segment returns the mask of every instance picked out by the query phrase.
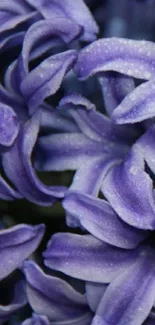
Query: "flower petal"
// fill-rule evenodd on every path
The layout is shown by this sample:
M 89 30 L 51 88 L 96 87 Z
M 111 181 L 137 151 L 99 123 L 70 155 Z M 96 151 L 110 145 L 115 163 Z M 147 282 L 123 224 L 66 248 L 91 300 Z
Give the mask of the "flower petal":
M 120 38 L 104 38 L 96 41 L 86 47 L 80 52 L 78 60 L 76 66 L 75 70 L 80 80 L 84 80 L 93 75 L 99 72 L 109 71 L 113 71 L 117 72 L 140 79 L 144 79 L 148 80 L 155 76 L 155 46 L 153 42 L 132 40 Z
M 40 114 L 36 113 L 33 116 L 22 128 L 20 132 L 16 141 L 9 151 L 3 154 L 3 167 L 7 176 L 12 182 L 23 196 L 29 200 L 35 203 L 42 205 L 50 205 L 55 202 L 56 198 L 60 198 L 64 196 L 65 187 L 54 187 L 45 185 L 38 179 L 32 166 L 31 157 L 32 151 L 38 134 L 39 128 L 40 118 Z
M 114 111 L 112 115 L 112 117 L 116 123 L 120 124 L 133 123 L 139 122 L 149 118 L 151 118 L 155 116 L 154 108 L 155 102 L 155 81 L 153 78 L 153 80 L 143 83 L 127 96 L 124 99 L 121 103 Z
M 155 133 L 155 126 L 153 126 L 148 129 L 148 130 L 137 142 L 139 146 L 139 148 L 147 164 L 153 173 L 155 173 L 155 153 L 154 149 Z
M 69 71 L 76 61 L 77 55 L 76 51 L 70 50 L 63 53 L 57 54 L 50 57 L 45 60 L 28 74 L 21 84 L 21 91 L 26 101 L 31 113 L 32 113 L 38 105 L 42 104 L 43 100 L 50 95 L 53 95 L 59 88 L 61 84 L 66 73 Z
M 21 323 L 23 324 L 20 325 L 50 325 L 50 323 L 46 316 L 36 315 L 38 314 L 33 313 L 33 314 L 32 318 L 30 318 L 28 319 Z
M 43 314 L 51 320 L 59 321 L 72 319 L 77 317 L 78 318 L 84 314 L 89 311 L 87 304 L 86 298 L 81 294 L 76 291 L 66 282 L 56 277 L 51 276 L 47 275 L 33 262 L 28 261 L 24 263 L 24 267 L 23 270 L 26 277 L 27 284 L 26 285 L 26 289 L 28 300 L 32 308 L 35 312 L 39 314 Z
M 59 44 L 56 40 L 60 40 L 60 44 L 63 43 L 68 43 L 70 42 L 78 36 L 81 32 L 81 27 L 79 26 L 69 19 L 60 17 L 56 19 L 52 19 L 42 20 L 32 25 L 28 30 L 25 36 L 22 49 L 21 55 L 19 59 L 18 60 L 18 69 L 19 79 L 22 80 L 25 78 L 29 71 L 29 61 L 31 58 L 31 54 L 32 56 L 35 49 L 35 52 L 39 44 L 44 44 L 47 42 L 49 42 L 49 38 L 53 38 L 53 42 L 50 43 L 51 47 Z
M 15 226 L 5 230 L 1 230 L 0 233 L 0 279 L 2 279 L 9 275 L 12 272 L 21 265 L 22 262 L 33 253 L 40 243 L 44 234 L 44 225 L 32 226 L 21 224 L 22 225 Z
M 17 117 L 15 113 L 10 106 L 8 106 L 2 103 L 0 103 L 0 144 L 1 146 L 5 146 L 7 147 L 12 145 L 18 134 L 19 129 L 19 125 Z
M 138 144 L 135 144 L 132 148 L 124 160 L 121 164 L 112 168 L 106 176 L 103 182 L 102 190 L 105 196 L 110 203 L 113 208 L 116 212 L 124 221 L 133 226 L 137 228 L 144 229 L 155 229 L 155 206 L 152 181 L 148 174 L 145 171 L 145 165 L 143 156 L 140 148 Z
M 75 235 L 67 233 L 61 233 L 53 235 L 49 242 L 47 249 L 43 255 L 45 259 L 45 265 L 51 268 L 51 269 L 58 270 L 66 274 L 79 279 L 87 281 L 102 283 L 107 283 L 111 281 L 114 277 L 128 267 L 133 262 L 139 252 L 135 249 L 130 251 L 117 248 L 107 244 L 101 241 L 90 235 Z
M 63 201 L 63 206 L 69 214 L 78 219 L 83 228 L 84 228 L 93 235 L 98 238 L 108 243 L 117 247 L 129 249 L 136 247 L 140 241 L 144 240 L 148 234 L 146 231 L 142 231 L 134 228 L 125 223 L 116 215 L 114 211 L 111 207 L 106 201 L 82 194 L 77 192 L 69 191 Z
M 102 144 L 96 145 L 96 143 L 92 141 L 80 133 L 75 132 L 73 133 L 62 133 L 49 135 L 40 137 L 38 141 L 37 159 L 36 165 L 37 169 L 40 169 L 46 171 L 50 171 L 54 170 L 58 171 L 65 170 L 74 170 L 85 164 L 90 157 L 95 156 L 99 156 L 101 151 L 103 148 Z
M 149 314 L 153 305 L 154 300 L 155 296 L 155 265 L 153 255 L 143 254 L 137 260 L 137 261 L 126 270 L 115 278 L 108 287 L 100 303 L 95 316 L 92 322 L 92 325 L 100 324 L 105 325 L 111 324 L 116 325 L 122 325 L 126 324 L 131 325 L 141 325 Z
M 49 2 L 48 0 L 38 0 L 36 4 L 36 0 L 27 0 L 28 3 L 38 10 L 39 10 L 45 19 L 49 18 L 53 18 L 64 17 L 72 19 L 75 22 L 84 28 L 84 33 L 81 38 L 83 40 L 90 41 L 94 41 L 92 40 L 96 39 L 96 35 L 98 32 L 98 27 L 91 13 L 83 0 L 74 1 L 70 0 L 53 0 Z
M 103 95 L 104 103 L 106 110 L 109 115 L 111 115 L 113 111 L 122 101 L 130 92 L 134 90 L 135 86 L 134 82 L 132 78 L 128 76 L 122 75 L 116 72 L 106 72 L 102 75 L 104 76 L 99 77 L 99 80 L 101 87 Z
M 97 309 L 101 299 L 105 292 L 107 288 L 107 284 L 96 283 L 90 282 L 86 282 L 86 298 L 87 296 L 88 303 L 90 307 L 93 312 L 96 312 Z

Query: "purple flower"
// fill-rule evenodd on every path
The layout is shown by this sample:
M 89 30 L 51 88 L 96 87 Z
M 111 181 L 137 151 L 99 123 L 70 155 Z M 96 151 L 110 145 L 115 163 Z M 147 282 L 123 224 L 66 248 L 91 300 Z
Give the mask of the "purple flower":
M 90 235 L 82 235 L 62 234 L 62 233 L 53 236 L 47 247 L 47 249 L 44 254 L 45 264 L 51 268 L 63 272 L 68 275 L 91 283 L 86 289 L 88 301 L 92 307 L 95 314 L 91 324 L 100 324 L 104 325 L 111 324 L 119 325 L 126 324 L 141 325 L 149 315 L 154 304 L 155 294 L 155 274 L 154 249 L 149 244 L 143 245 L 136 249 L 132 250 L 126 250 L 114 247 L 103 242 Z M 151 318 L 151 314 L 148 320 L 148 325 Z M 105 286 L 106 282 L 110 285 Z

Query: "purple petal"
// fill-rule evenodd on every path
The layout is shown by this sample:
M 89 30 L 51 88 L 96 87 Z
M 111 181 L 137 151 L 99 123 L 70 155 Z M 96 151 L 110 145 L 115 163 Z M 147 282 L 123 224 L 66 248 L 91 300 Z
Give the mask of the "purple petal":
M 99 81 L 101 86 L 103 95 L 104 103 L 107 112 L 110 116 L 113 111 L 129 93 L 134 90 L 135 86 L 133 79 L 133 78 L 123 75 L 119 74 L 116 72 L 105 72 L 103 76 L 99 77 Z
M 137 260 L 137 261 L 126 270 L 115 278 L 108 287 L 100 303 L 95 316 L 92 322 L 92 325 L 107 325 L 111 324 L 116 325 L 122 325 L 126 324 L 131 325 L 141 325 L 149 314 L 153 305 L 154 300 L 155 296 L 155 272 L 154 253 L 150 256 L 144 252 Z
M 0 145 L 5 146 L 7 147 L 12 145 L 18 134 L 19 129 L 19 125 L 17 117 L 15 113 L 12 109 L 12 108 L 2 103 L 0 103 Z
M 61 41 L 60 44 L 63 42 L 68 43 L 70 42 L 78 36 L 81 32 L 81 28 L 71 20 L 64 18 L 58 18 L 56 19 L 52 19 L 42 20 L 32 25 L 28 30 L 25 36 L 23 44 L 22 51 L 20 58 L 18 61 L 18 73 L 19 71 L 20 80 L 23 80 L 28 73 L 29 71 L 28 65 L 31 58 L 31 53 L 33 56 L 33 51 L 37 48 L 39 43 L 40 44 L 44 44 L 49 41 L 50 38 L 54 38 L 53 43 L 49 43 L 54 46 L 58 44 L 58 42 L 55 42 L 55 38 Z M 39 46 L 40 49 L 40 45 Z
M 66 73 L 71 69 L 75 62 L 77 57 L 77 51 L 71 50 L 63 53 L 57 54 L 50 57 L 45 60 L 38 66 L 28 74 L 26 78 L 23 81 L 21 85 L 21 91 L 26 101 L 29 108 L 32 113 L 36 107 L 42 103 L 44 99 L 50 95 L 53 95 L 59 88 L 61 84 Z
M 24 306 L 25 306 L 27 302 L 27 298 L 25 294 L 25 283 L 22 281 L 20 281 L 16 283 L 14 288 L 10 288 L 13 289 L 13 297 L 11 303 L 7 305 L 0 305 L 0 324 L 10 319 L 13 314 L 19 310 Z
M 45 265 L 51 268 L 51 269 L 58 270 L 66 274 L 79 279 L 87 281 L 102 283 L 107 283 L 111 281 L 114 277 L 132 264 L 138 253 L 138 250 L 123 250 L 107 244 L 101 241 L 90 235 L 75 235 L 67 233 L 61 233 L 53 236 L 49 242 L 47 249 L 43 255 L 45 259 Z
M 148 129 L 148 130 L 137 142 L 139 146 L 139 150 L 140 150 L 145 160 L 149 167 L 152 171 L 154 174 L 155 172 L 155 153 L 154 149 L 155 133 L 155 126 L 153 126 Z
M 64 17 L 72 19 L 75 22 L 84 28 L 84 35 L 82 35 L 81 39 L 84 40 L 88 41 L 92 41 L 96 39 L 96 35 L 98 32 L 98 27 L 91 13 L 86 5 L 83 0 L 74 1 L 70 0 L 54 0 L 50 1 L 46 0 L 38 0 L 36 4 L 36 0 L 27 0 L 27 2 L 35 8 L 40 11 L 40 12 L 44 17 L 45 19 L 49 18 L 53 18 Z
M 155 81 L 153 78 L 153 80 L 143 83 L 127 96 L 124 99 L 121 103 L 115 110 L 112 115 L 112 117 L 116 123 L 120 124 L 133 123 L 139 122 L 149 118 L 151 118 L 155 116 L 154 108 L 155 98 Z
M 114 211 L 111 207 L 106 201 L 99 199 L 93 198 L 90 196 L 82 194 L 75 192 L 69 191 L 67 195 L 63 201 L 63 206 L 67 211 L 71 215 L 79 220 L 81 225 L 89 232 L 96 237 L 108 243 L 117 247 L 129 249 L 136 247 L 140 241 L 144 240 L 148 234 L 146 231 L 142 231 L 134 228 L 125 223 L 116 215 Z
M 109 169 L 119 161 L 118 158 L 115 158 L 108 155 L 99 155 L 102 157 L 96 157 L 89 159 L 86 160 L 84 164 L 81 165 L 74 176 L 70 189 L 72 191 L 77 191 L 89 194 L 94 196 L 98 196 L 100 188 L 103 180 L 105 176 Z
M 56 170 L 57 171 L 69 169 L 67 170 L 74 170 L 87 163 L 88 159 L 93 156 L 100 156 L 100 152 L 104 149 L 102 143 L 96 146 L 96 142 L 94 142 L 89 139 L 82 134 L 78 132 L 72 133 L 62 133 L 45 136 L 40 137 L 38 141 L 38 152 L 37 150 L 38 156 L 37 155 L 38 164 L 36 161 L 36 168 L 46 171 Z
M 32 308 L 35 312 L 39 314 L 43 314 L 51 320 L 61 321 L 66 319 L 67 320 L 82 316 L 84 314 L 89 311 L 87 306 L 87 302 L 84 296 L 76 291 L 66 282 L 58 278 L 51 276 L 45 274 L 35 263 L 29 261 L 24 263 L 24 267 L 23 270 L 26 277 L 27 284 L 26 286 L 27 296 L 30 304 Z
M 31 157 L 32 151 L 35 144 L 39 129 L 40 115 L 37 113 L 33 115 L 33 116 L 22 128 L 20 132 L 16 141 L 9 151 L 3 154 L 3 167 L 7 176 L 12 182 L 16 187 L 21 194 L 27 199 L 35 203 L 42 205 L 49 205 L 55 202 L 56 198 L 60 198 L 64 196 L 65 187 L 54 187 L 45 185 L 38 179 L 32 166 Z
M 11 201 L 15 199 L 21 199 L 22 197 L 22 196 L 19 192 L 14 189 L 5 181 L 1 175 L 0 176 L 0 198 L 3 200 L 7 200 Z
M 34 252 L 40 243 L 44 234 L 44 225 L 40 225 L 36 226 L 35 227 L 22 224 L 21 225 L 15 226 L 5 230 L 1 230 L 0 233 L 0 279 L 2 279 L 9 275 L 12 272 L 21 265 L 22 262 Z
M 135 129 L 133 129 L 133 135 L 129 134 L 129 128 L 125 127 L 124 128 L 117 126 L 109 119 L 102 114 L 96 111 L 94 105 L 84 97 L 80 95 L 76 94 L 72 94 L 64 97 L 60 102 L 58 108 L 65 111 L 67 116 L 72 118 L 76 123 L 80 131 L 88 137 L 93 140 L 98 142 L 107 143 L 107 140 L 112 141 L 123 142 L 123 138 L 127 140 L 135 135 Z
M 41 113 L 41 127 L 46 129 L 47 130 L 55 131 L 60 133 L 65 132 L 77 132 L 78 130 L 78 129 L 75 123 L 69 119 L 68 120 L 67 116 L 63 116 L 63 112 L 62 110 L 60 115 L 60 111 L 58 111 L 50 106 L 48 108 L 48 106 L 44 104 Z
M 50 325 L 50 323 L 46 316 L 44 316 L 38 315 L 34 313 L 32 317 L 33 318 L 30 318 L 26 320 L 24 322 L 23 321 L 21 325 Z
M 155 206 L 152 181 L 145 171 L 145 166 L 143 157 L 140 149 L 138 145 L 133 146 L 123 162 L 119 165 L 112 168 L 104 179 L 102 189 L 105 196 L 110 203 L 113 208 L 116 212 L 124 221 L 133 226 L 138 228 L 145 229 L 155 229 Z
M 101 299 L 105 292 L 107 288 L 107 284 L 95 283 L 91 282 L 87 282 L 86 285 L 86 295 L 88 302 L 88 303 L 90 307 L 93 312 L 96 312 L 97 309 Z
M 132 40 L 117 38 L 107 38 L 98 40 L 89 45 L 82 50 L 79 55 L 75 70 L 80 80 L 84 80 L 93 75 L 100 72 L 113 71 L 137 78 L 142 79 L 148 80 L 155 76 L 155 46 L 153 42 Z

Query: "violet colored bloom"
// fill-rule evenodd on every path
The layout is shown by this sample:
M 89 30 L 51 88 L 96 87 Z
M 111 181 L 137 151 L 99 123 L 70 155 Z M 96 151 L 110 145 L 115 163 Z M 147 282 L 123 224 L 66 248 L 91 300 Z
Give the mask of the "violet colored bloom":
M 86 291 L 88 302 L 91 302 L 95 315 L 91 323 L 93 325 L 121 324 L 136 325 L 141 325 L 146 319 L 149 316 L 145 324 L 149 323 L 152 319 L 150 313 L 155 301 L 155 273 L 154 250 L 149 243 L 133 250 L 126 250 L 114 247 L 103 242 L 90 235 L 82 235 L 62 234 L 63 233 L 54 235 L 49 243 L 44 255 L 46 265 L 55 270 L 61 271 L 68 275 L 91 283 L 90 287 L 88 286 Z M 110 284 L 106 287 L 104 284 Z M 103 287 L 99 284 L 103 283 Z

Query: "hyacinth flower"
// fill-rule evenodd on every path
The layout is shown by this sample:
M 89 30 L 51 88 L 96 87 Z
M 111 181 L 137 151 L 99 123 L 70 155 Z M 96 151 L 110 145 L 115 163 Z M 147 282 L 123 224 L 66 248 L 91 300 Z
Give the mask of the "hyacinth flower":
M 36 250 L 40 243 L 44 234 L 44 225 L 30 226 L 22 224 L 6 229 L 1 229 L 0 234 L 0 289 L 1 293 L 0 312 L 0 324 L 4 323 L 8 319 L 10 319 L 13 314 L 18 311 L 27 304 L 27 298 L 25 292 L 25 286 L 24 281 L 19 275 L 17 277 L 12 273 L 16 270 L 21 267 L 22 263 Z
M 34 116 L 30 117 L 36 110 L 38 111 L 46 107 L 43 100 L 50 95 L 54 94 L 59 88 L 65 75 L 73 66 L 77 57 L 76 50 L 70 50 L 50 56 L 40 62 L 40 64 L 29 72 L 29 65 L 32 60 L 39 57 L 48 50 L 54 47 L 64 43 L 68 44 L 76 38 L 80 37 L 85 34 L 84 38 L 87 39 L 87 35 L 94 38 L 97 31 L 97 26 L 85 4 L 81 1 L 77 8 L 80 12 L 84 11 L 83 22 L 84 26 L 79 25 L 78 21 L 74 22 L 74 14 L 72 18 L 72 9 L 75 13 L 75 9 L 66 2 L 67 13 L 64 12 L 64 6 L 62 2 L 60 12 L 58 13 L 55 5 L 53 0 L 53 5 L 57 13 L 56 16 L 49 17 L 45 17 L 39 21 L 33 23 L 32 25 L 24 35 L 24 39 L 20 41 L 22 48 L 21 53 L 17 59 L 8 68 L 4 77 L 4 81 L 6 89 L 1 85 L 0 90 L 0 99 L 2 103 L 2 146 L 11 146 L 10 150 L 4 150 L 2 157 L 2 162 L 6 175 L 18 191 L 14 190 L 1 178 L 1 198 L 11 200 L 17 198 L 23 197 L 35 203 L 42 205 L 50 205 L 58 199 L 63 197 L 65 189 L 63 186 L 46 186 L 39 181 L 32 166 L 31 159 L 32 151 L 38 136 L 40 121 L 39 112 Z M 6 125 L 10 120 L 10 126 L 9 131 L 5 134 Z M 86 26 L 86 17 L 89 21 L 89 25 Z M 45 3 L 43 11 L 47 12 Z M 5 44 L 1 47 L 6 50 Z M 7 7 L 10 4 L 6 3 Z M 42 11 L 41 7 L 38 9 Z
M 150 230 L 154 230 L 154 197 L 151 176 L 151 170 L 154 174 L 154 156 L 153 152 L 154 134 L 154 126 L 149 127 L 153 120 L 148 124 L 139 124 L 143 129 L 142 135 L 123 157 L 119 157 L 120 161 L 116 161 L 106 171 L 106 176 L 102 174 L 99 182 L 101 189 L 113 208 L 104 200 L 94 199 L 94 193 L 85 189 L 85 184 L 90 182 L 89 190 L 91 189 L 92 173 L 84 173 L 77 177 L 76 187 L 74 180 L 64 200 L 64 206 L 69 214 L 78 219 L 84 228 L 100 239 L 85 235 L 81 236 L 65 234 L 55 235 L 49 244 L 47 250 L 44 254 L 45 264 L 53 269 L 58 270 L 81 280 L 102 283 L 110 283 L 98 305 L 92 324 L 142 324 L 146 320 L 145 324 L 154 322 L 154 315 L 150 313 L 153 306 L 155 297 L 154 286 L 155 276 L 154 247 Z M 120 124 L 127 123 L 141 122 L 154 116 L 153 110 L 154 66 L 153 56 L 154 52 L 154 45 L 149 42 L 138 42 L 113 39 L 115 40 L 100 40 L 97 46 L 92 44 L 80 53 L 76 70 L 82 80 L 96 73 L 100 73 L 99 78 L 106 98 L 107 110 L 116 123 Z M 133 82 L 131 78 L 152 79 L 129 91 L 128 95 L 124 99 L 119 97 L 120 93 L 114 82 L 115 78 L 120 80 L 119 84 L 123 85 L 122 73 L 127 75 L 127 81 Z M 132 247 L 128 245 L 126 240 L 133 238 L 125 226 L 130 226 L 136 235 L 141 234 L 141 241 L 148 237 L 146 242 L 136 248 L 138 241 Z M 78 118 L 78 126 L 85 125 L 88 119 L 81 118 L 80 107 L 75 114 Z M 50 154 L 46 154 L 48 168 L 56 163 Z M 113 98 L 106 97 L 105 84 Z M 106 83 L 102 75 L 100 74 L 106 71 Z M 117 51 L 115 57 L 112 56 L 115 46 Z M 117 227 L 115 222 L 116 218 L 121 222 Z M 101 45 L 105 45 L 105 58 L 103 49 Z M 124 248 L 135 248 L 132 250 L 124 250 Z M 42 139 L 42 149 L 45 145 Z M 91 131 L 87 127 L 85 132 Z M 126 253 L 127 259 L 122 255 Z M 133 136 L 133 128 L 130 132 Z M 72 101 L 66 103 L 71 105 Z M 152 110 L 148 109 L 150 104 Z M 147 168 L 145 172 L 145 163 Z M 48 147 L 52 139 L 52 135 Z
M 91 325 L 123 324 L 136 325 L 147 324 L 155 320 L 152 314 L 155 297 L 155 274 L 154 247 L 148 242 L 132 250 L 121 249 L 105 243 L 90 235 L 79 235 L 62 233 L 53 235 L 44 254 L 45 261 L 45 265 L 52 269 L 60 271 L 70 276 L 77 278 L 86 282 L 86 294 L 89 305 L 93 313 Z

